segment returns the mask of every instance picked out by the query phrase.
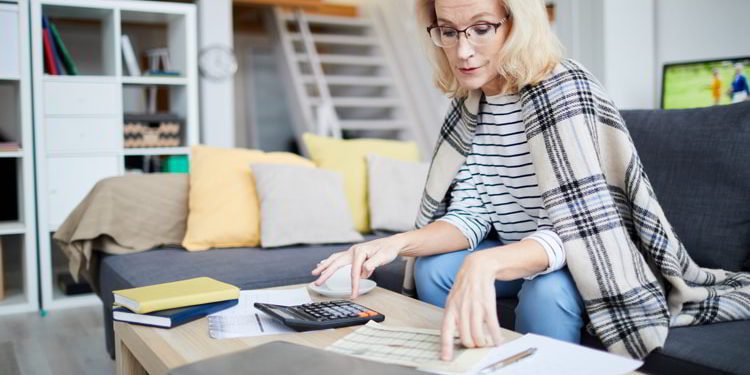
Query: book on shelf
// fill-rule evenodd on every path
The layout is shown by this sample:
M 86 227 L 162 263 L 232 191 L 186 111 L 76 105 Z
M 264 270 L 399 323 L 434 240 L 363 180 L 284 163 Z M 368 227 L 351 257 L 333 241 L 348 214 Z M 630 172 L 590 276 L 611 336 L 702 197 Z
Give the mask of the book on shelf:
M 43 18 L 43 24 L 44 26 L 42 32 L 43 49 L 44 53 L 45 72 L 51 75 L 58 75 L 57 66 L 56 66 L 51 37 L 49 30 L 46 26 L 46 18 Z
M 171 328 L 202 318 L 208 315 L 234 306 L 238 304 L 239 299 L 233 299 L 224 301 L 209 303 L 157 311 L 145 314 L 134 313 L 126 308 L 117 306 L 113 306 L 113 319 L 118 321 L 165 328 Z
M 49 27 L 53 41 L 58 51 L 63 65 L 68 75 L 78 75 L 79 73 L 77 67 L 72 58 L 69 52 L 65 46 L 55 24 L 49 21 Z
M 207 277 L 199 277 L 190 279 L 134 288 L 113 291 L 115 303 L 139 314 L 200 304 L 230 300 L 239 298 L 240 291 L 238 287 Z
M 65 45 L 59 32 L 55 24 L 50 21 L 46 16 L 42 16 L 42 33 L 45 68 L 45 72 L 51 75 L 78 75 L 78 69 Z
M 50 50 L 51 48 L 53 58 L 53 62 L 55 66 L 55 69 L 59 75 L 64 75 L 65 73 L 62 66 L 61 61 L 59 48 L 56 43 L 50 27 L 51 24 L 46 16 L 43 16 L 43 31 L 49 34 Z
M 176 77 L 180 76 L 180 72 L 176 71 L 153 70 L 152 70 L 148 70 L 145 75 L 152 76 L 161 76 Z
M 125 34 L 121 36 L 121 42 L 123 58 L 126 64 L 130 76 L 141 76 L 141 71 L 137 61 L 135 53 L 129 37 L 129 36 Z
M 21 147 L 19 143 L 17 142 L 0 142 L 0 152 L 5 152 L 20 151 Z

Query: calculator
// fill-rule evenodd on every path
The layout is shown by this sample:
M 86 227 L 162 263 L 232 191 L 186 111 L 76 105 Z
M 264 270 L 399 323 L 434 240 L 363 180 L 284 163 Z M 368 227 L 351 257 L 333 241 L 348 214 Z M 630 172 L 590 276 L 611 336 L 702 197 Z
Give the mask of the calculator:
M 286 306 L 256 302 L 254 306 L 265 313 L 278 320 L 287 326 L 297 331 L 305 331 L 335 328 L 364 324 L 371 320 L 381 322 L 385 319 L 384 315 L 366 307 L 347 300 L 337 300 L 335 301 L 317 302 L 291 306 Z

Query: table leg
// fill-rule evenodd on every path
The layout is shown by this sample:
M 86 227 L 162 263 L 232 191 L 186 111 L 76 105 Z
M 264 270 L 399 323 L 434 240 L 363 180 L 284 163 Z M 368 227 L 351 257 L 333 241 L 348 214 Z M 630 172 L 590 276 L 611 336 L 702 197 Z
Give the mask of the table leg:
M 116 336 L 115 341 L 116 371 L 117 375 L 146 375 L 148 374 L 144 368 L 127 346 L 120 338 Z

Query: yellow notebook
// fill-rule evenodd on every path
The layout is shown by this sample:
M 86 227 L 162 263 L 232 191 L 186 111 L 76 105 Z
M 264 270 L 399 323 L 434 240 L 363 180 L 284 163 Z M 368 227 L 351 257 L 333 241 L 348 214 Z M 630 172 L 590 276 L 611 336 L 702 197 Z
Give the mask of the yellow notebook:
M 113 291 L 115 303 L 125 307 L 134 312 L 141 314 L 162 310 L 235 299 L 239 298 L 240 291 L 238 287 L 207 277 L 196 278 L 173 282 Z

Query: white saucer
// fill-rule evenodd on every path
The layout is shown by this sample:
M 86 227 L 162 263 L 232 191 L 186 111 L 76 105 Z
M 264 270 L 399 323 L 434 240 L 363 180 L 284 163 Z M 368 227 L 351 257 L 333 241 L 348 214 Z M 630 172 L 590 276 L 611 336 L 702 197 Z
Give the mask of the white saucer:
M 350 290 L 332 290 L 325 286 L 326 285 L 316 286 L 313 282 L 307 285 L 308 289 L 325 296 L 335 298 L 343 298 L 348 297 L 352 294 Z M 376 282 L 372 280 L 366 279 L 361 279 L 359 286 L 359 296 L 367 293 L 377 286 Z

